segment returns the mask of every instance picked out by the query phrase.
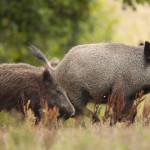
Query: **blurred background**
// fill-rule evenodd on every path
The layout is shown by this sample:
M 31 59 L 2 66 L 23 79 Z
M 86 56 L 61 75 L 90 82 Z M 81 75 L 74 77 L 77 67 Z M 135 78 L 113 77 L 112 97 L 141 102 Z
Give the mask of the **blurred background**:
M 110 42 L 118 42 L 136 46 L 141 42 L 148 40 L 150 41 L 150 5 L 149 7 L 150 0 L 104 0 L 35 0 L 24 0 L 20 1 L 16 0 L 0 0 L 0 63 L 9 62 L 24 62 L 35 65 L 41 61 L 32 58 L 35 58 L 27 48 L 27 46 L 31 43 L 41 49 L 47 56 L 50 59 L 55 56 L 61 59 L 70 48 L 76 45 L 81 44 L 91 43 Z

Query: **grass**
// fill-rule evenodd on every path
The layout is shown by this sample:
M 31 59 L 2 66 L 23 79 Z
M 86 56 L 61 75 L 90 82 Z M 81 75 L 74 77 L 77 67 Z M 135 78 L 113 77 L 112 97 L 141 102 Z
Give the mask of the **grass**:
M 130 149 L 134 150 L 134 149 L 138 150 L 145 149 L 143 150 L 149 149 L 150 145 L 150 127 L 149 125 L 145 127 L 141 124 L 137 122 L 133 125 L 129 127 L 122 127 L 118 125 L 111 127 L 107 125 L 94 125 L 88 124 L 88 126 L 84 128 L 80 126 L 76 127 L 68 126 L 66 127 L 62 126 L 57 129 L 53 129 L 49 130 L 48 128 L 42 126 L 38 127 L 32 126 L 27 120 L 20 125 L 16 126 L 10 125 L 0 130 L 0 149 L 3 150 L 27 150 L 25 149 L 32 150 L 64 150 L 62 149 L 69 150 L 93 150 L 101 149 L 106 150 L 111 149 L 126 150 Z
M 86 127 L 78 126 L 77 127 L 74 119 L 70 119 L 63 124 L 60 122 L 53 121 L 57 115 L 57 109 L 55 108 L 52 110 L 48 110 L 43 117 L 42 121 L 36 126 L 34 125 L 35 119 L 31 111 L 28 107 L 29 103 L 25 108 L 26 116 L 26 120 L 19 114 L 13 111 L 8 113 L 9 112 L 0 112 L 0 150 L 101 150 L 99 149 L 106 150 L 112 149 L 125 150 L 142 150 L 140 149 L 148 150 L 150 146 L 150 128 L 149 119 L 145 125 L 145 121 L 149 116 L 150 108 L 147 104 L 148 100 L 149 96 L 147 96 L 147 101 L 145 101 L 146 104 L 142 103 L 138 109 L 141 111 L 136 118 L 135 123 L 129 126 L 124 126 L 123 124 L 119 123 L 111 127 L 109 126 L 109 122 L 105 122 L 101 124 L 95 124 L 93 125 L 91 119 L 85 118 Z M 103 116 L 105 113 L 105 107 L 101 106 L 100 112 Z M 93 105 L 89 105 L 90 108 L 93 108 Z M 101 115 L 101 119 L 103 118 Z
M 62 137 L 61 133 L 62 135 L 62 130 L 59 130 L 58 133 L 61 138 L 57 139 L 51 149 L 55 149 L 59 150 L 63 149 L 68 150 L 76 150 L 76 149 L 80 150 L 87 149 L 85 150 L 107 149 L 116 149 L 120 150 L 135 149 L 149 149 L 150 135 L 149 127 L 145 128 L 142 127 L 137 125 L 134 126 L 129 128 L 109 127 L 105 125 L 100 127 L 98 125 L 96 126 L 88 126 L 88 128 L 78 128 L 71 130 L 64 130 L 63 135 Z

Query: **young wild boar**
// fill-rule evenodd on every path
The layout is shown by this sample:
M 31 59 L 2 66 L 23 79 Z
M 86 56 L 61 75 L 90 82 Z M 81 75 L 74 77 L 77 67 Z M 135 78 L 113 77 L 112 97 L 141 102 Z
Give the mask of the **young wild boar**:
M 30 100 L 30 106 L 33 111 L 34 112 L 36 117 L 39 119 L 41 118 L 39 110 L 41 109 L 42 98 L 43 99 L 47 102 L 49 108 L 51 108 L 56 105 L 59 109 L 61 115 L 67 118 L 73 115 L 75 112 L 74 108 L 70 102 L 64 91 L 59 87 L 54 79 L 53 80 L 52 74 L 48 68 L 43 69 L 37 68 L 27 64 L 19 63 L 21 64 L 1 64 L 0 67 L 0 111 L 4 109 L 6 110 L 10 110 L 14 108 L 23 113 L 25 113 L 23 111 L 24 105 L 26 105 L 28 100 Z
M 107 98 L 112 92 L 114 89 L 114 94 L 117 94 L 119 92 L 124 92 L 125 96 L 124 98 L 126 104 L 124 109 L 122 113 L 121 119 L 126 118 L 133 104 L 136 94 L 142 90 L 146 93 L 150 92 L 150 43 L 146 42 L 145 41 L 145 45 L 136 47 L 131 46 L 118 43 L 108 43 L 92 44 L 80 45 L 75 47 L 70 50 L 55 68 L 53 68 L 49 65 L 49 67 L 53 72 L 55 76 L 54 76 L 56 80 L 59 84 L 66 92 L 69 98 L 73 103 L 76 111 L 76 115 L 84 114 L 89 116 L 92 114 L 96 122 L 100 120 L 89 110 L 85 107 L 88 102 L 93 101 L 98 92 L 103 98 L 104 94 Z M 40 51 L 33 46 L 29 47 L 37 57 L 49 64 L 46 58 Z M 118 83 L 122 86 L 121 91 L 118 91 Z

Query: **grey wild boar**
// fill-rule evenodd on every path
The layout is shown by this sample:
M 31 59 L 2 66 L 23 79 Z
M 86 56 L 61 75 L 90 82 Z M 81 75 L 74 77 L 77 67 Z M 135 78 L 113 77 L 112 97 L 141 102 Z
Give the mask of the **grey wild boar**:
M 57 82 L 66 92 L 70 100 L 72 101 L 75 108 L 75 114 L 77 115 L 84 114 L 88 116 L 93 115 L 93 119 L 96 121 L 99 121 L 98 117 L 93 114 L 90 110 L 85 107 L 88 102 L 92 102 L 97 94 L 98 92 L 101 96 L 100 99 L 105 102 L 109 95 L 114 91 L 114 94 L 118 93 L 118 82 L 121 87 L 121 92 L 124 92 L 124 98 L 126 104 L 122 113 L 120 120 L 127 117 L 135 99 L 136 93 L 139 93 L 142 89 L 146 93 L 150 92 L 150 43 L 145 41 L 145 45 L 136 47 L 131 46 L 118 43 L 109 43 L 91 44 L 81 45 L 74 47 L 69 51 L 55 68 L 52 68 L 45 56 L 34 46 L 29 46 L 35 56 L 44 61 L 48 64 L 51 71 L 52 71 Z
M 75 113 L 75 110 L 73 106 L 70 102 L 65 92 L 61 89 L 53 78 L 50 70 L 46 68 L 45 69 L 41 69 L 27 64 L 21 63 L 17 64 L 1 64 L 0 67 L 0 111 L 4 109 L 9 111 L 10 110 L 14 108 L 23 113 L 24 113 L 23 109 L 25 104 L 26 105 L 28 100 L 30 100 L 30 106 L 38 120 L 42 119 L 41 118 L 40 111 L 43 98 L 46 103 L 47 103 L 49 108 L 51 108 L 55 106 L 56 105 L 59 109 L 61 116 L 67 118 L 71 116 Z

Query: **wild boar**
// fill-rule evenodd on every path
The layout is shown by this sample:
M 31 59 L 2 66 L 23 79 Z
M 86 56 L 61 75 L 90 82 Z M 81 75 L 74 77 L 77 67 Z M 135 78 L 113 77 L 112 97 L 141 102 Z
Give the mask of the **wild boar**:
M 145 41 L 145 45 L 136 47 L 118 43 L 107 43 L 91 44 L 81 45 L 74 47 L 69 51 L 55 68 L 51 67 L 43 53 L 34 46 L 30 46 L 30 48 L 34 54 L 34 55 L 48 64 L 51 71 L 52 71 L 57 82 L 66 92 L 70 100 L 72 101 L 75 108 L 75 114 L 77 115 L 84 114 L 88 116 L 92 114 L 95 121 L 99 121 L 98 117 L 85 107 L 87 103 L 94 100 L 98 92 L 101 96 L 101 100 L 105 94 L 106 98 L 113 92 L 115 94 L 119 92 L 124 92 L 125 106 L 120 119 L 126 118 L 133 104 L 135 97 L 136 93 L 139 93 L 142 89 L 146 93 L 150 92 L 150 43 Z M 118 91 L 118 82 L 121 87 L 121 91 Z
M 50 109 L 56 105 L 59 108 L 60 114 L 66 118 L 70 117 L 71 116 L 75 113 L 75 110 L 73 106 L 70 102 L 65 92 L 61 89 L 53 78 L 52 75 L 51 71 L 47 68 L 40 70 L 42 69 L 27 64 L 21 63 L 17 64 L 1 64 L 0 67 L 0 111 L 5 109 L 9 111 L 13 108 L 14 108 L 23 113 L 24 113 L 24 105 L 26 105 L 28 100 L 30 100 L 30 106 L 38 120 L 40 120 L 41 119 L 40 112 L 42 100 L 44 99 Z

